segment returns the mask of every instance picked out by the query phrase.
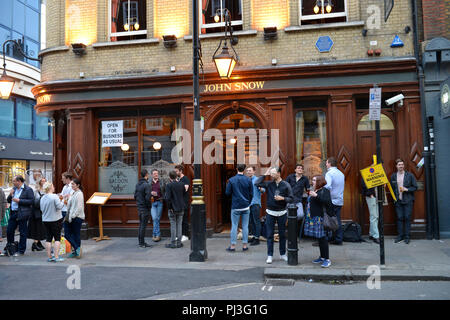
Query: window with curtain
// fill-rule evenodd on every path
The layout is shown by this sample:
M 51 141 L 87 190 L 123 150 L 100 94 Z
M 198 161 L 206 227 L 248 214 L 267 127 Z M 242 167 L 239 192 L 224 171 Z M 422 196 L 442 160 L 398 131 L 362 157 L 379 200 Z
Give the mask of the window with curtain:
M 229 10 L 231 14 L 231 23 L 233 27 L 233 31 L 242 30 L 242 0 L 202 0 L 202 18 L 201 25 L 202 23 L 201 32 L 204 33 L 211 33 L 224 32 L 225 20 L 225 9 Z M 214 18 L 217 14 L 219 17 L 219 22 L 215 22 Z
M 33 138 L 33 105 L 31 102 L 21 99 L 16 99 L 16 104 L 17 112 L 16 117 L 17 121 L 16 130 L 17 134 L 16 135 L 18 138 L 31 139 Z
M 300 0 L 300 25 L 313 24 L 318 24 L 340 22 L 345 22 L 347 18 L 346 0 Z
M 8 99 L 10 100 L 0 100 L 0 136 L 15 136 L 14 111 L 14 100 Z
M 48 141 L 50 137 L 49 136 L 49 121 L 48 117 L 38 116 L 36 115 L 35 119 L 36 127 L 35 133 L 36 135 L 36 139 L 44 141 Z
M 325 112 L 317 110 L 311 111 L 300 111 L 296 113 L 295 121 L 296 125 L 296 162 L 304 164 L 305 174 L 310 180 L 314 175 L 323 174 L 325 171 L 325 161 L 327 157 L 326 120 L 326 116 Z
M 110 41 L 117 41 L 141 39 L 145 39 L 147 34 L 146 27 L 147 16 L 146 7 L 146 0 L 110 0 L 111 16 L 110 37 Z

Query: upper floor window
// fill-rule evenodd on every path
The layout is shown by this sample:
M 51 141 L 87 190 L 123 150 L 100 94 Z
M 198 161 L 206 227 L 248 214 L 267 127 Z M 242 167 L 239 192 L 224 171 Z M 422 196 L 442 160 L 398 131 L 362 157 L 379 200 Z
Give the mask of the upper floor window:
M 317 24 L 339 22 L 345 22 L 347 15 L 347 6 L 346 4 L 347 0 L 300 0 L 300 25 L 313 24 Z
M 233 29 L 233 31 L 242 30 L 242 0 L 202 0 L 202 22 L 201 33 L 215 33 L 224 31 L 225 21 L 225 9 L 228 9 L 231 15 L 231 22 Z M 216 15 L 219 17 L 219 21 L 217 23 L 214 19 Z
M 137 39 L 145 39 L 147 34 L 146 25 L 146 0 L 110 0 L 111 17 L 110 24 L 110 41 L 134 40 Z

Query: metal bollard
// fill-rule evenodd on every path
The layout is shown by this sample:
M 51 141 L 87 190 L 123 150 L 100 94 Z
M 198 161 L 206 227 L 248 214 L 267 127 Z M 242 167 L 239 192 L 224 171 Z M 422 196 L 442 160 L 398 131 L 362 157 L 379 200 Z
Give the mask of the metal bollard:
M 297 235 L 296 231 L 297 227 L 297 205 L 292 203 L 287 205 L 288 209 L 288 265 L 298 265 L 298 252 Z

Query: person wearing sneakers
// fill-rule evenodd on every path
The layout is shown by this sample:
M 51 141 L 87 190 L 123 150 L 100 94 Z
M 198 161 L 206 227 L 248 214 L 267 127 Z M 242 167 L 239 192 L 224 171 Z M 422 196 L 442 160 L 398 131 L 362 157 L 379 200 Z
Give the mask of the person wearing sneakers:
M 47 262 L 57 262 L 64 261 L 64 259 L 59 257 L 60 241 L 61 237 L 61 233 L 63 218 L 61 211 L 64 205 L 60 199 L 54 192 L 54 185 L 50 182 L 45 182 L 43 189 L 45 193 L 42 197 L 40 201 L 40 206 L 42 213 L 42 220 L 46 229 L 46 247 L 48 258 Z M 55 241 L 53 250 L 54 254 L 54 258 L 51 253 L 52 243 L 53 238 Z
M 67 214 L 65 219 L 67 220 L 67 233 L 65 236 L 71 245 L 72 249 L 72 253 L 67 257 L 72 258 L 81 258 L 82 253 L 81 242 L 81 236 L 80 236 L 82 224 L 85 218 L 84 207 L 84 196 L 82 190 L 81 181 L 76 178 L 71 181 L 71 186 L 74 192 L 69 199 L 67 206 Z
M 312 262 L 316 264 L 321 264 L 321 267 L 328 268 L 331 264 L 329 257 L 329 249 L 328 240 L 323 226 L 324 208 L 329 215 L 334 215 L 334 210 L 333 210 L 331 197 L 329 189 L 325 188 L 327 182 L 322 174 L 312 177 L 312 184 L 313 190 L 309 192 L 307 203 L 306 218 L 304 226 L 304 234 L 319 239 L 320 257 Z
M 243 164 L 237 164 L 237 174 L 231 178 L 229 180 L 226 186 L 226 196 L 232 196 L 231 218 L 232 226 L 230 236 L 230 245 L 226 250 L 230 252 L 234 252 L 237 241 L 237 232 L 240 218 L 242 217 L 242 237 L 243 251 L 248 251 L 248 225 L 250 210 L 250 205 L 253 195 L 253 187 L 251 179 L 244 175 L 244 173 L 246 166 Z
M 177 180 L 177 174 L 174 170 L 169 172 L 169 176 L 170 182 L 166 185 L 164 198 L 165 198 L 167 204 L 169 220 L 170 220 L 171 242 L 170 244 L 166 244 L 166 248 L 180 248 L 183 246 L 181 242 L 182 230 L 182 224 L 184 211 L 186 210 L 185 205 L 184 195 L 186 194 L 186 190 L 185 186 L 183 182 Z
M 272 168 L 265 174 L 270 173 L 272 180 L 271 182 L 263 182 L 255 184 L 258 187 L 265 188 L 267 195 L 266 199 L 267 203 L 266 216 L 267 240 L 267 251 L 268 255 L 266 263 L 271 264 L 273 260 L 274 240 L 274 234 L 275 222 L 278 226 L 279 236 L 279 245 L 280 259 L 287 262 L 288 258 L 286 254 L 286 236 L 287 208 L 286 210 L 287 204 L 293 202 L 293 196 L 291 186 L 287 182 L 282 180 L 281 175 L 281 168 Z
M 182 182 L 184 184 L 185 190 L 184 196 L 185 208 L 183 216 L 182 225 L 182 234 L 181 241 L 184 242 L 188 240 L 189 240 L 189 221 L 188 217 L 189 213 L 189 201 L 190 197 L 189 195 L 190 179 L 185 175 L 184 174 L 184 166 L 180 164 L 181 165 L 176 165 L 174 170 L 177 174 L 178 178 L 178 181 Z
M 152 179 L 150 184 L 151 188 L 151 215 L 153 223 L 153 235 L 152 239 L 154 242 L 158 242 L 161 240 L 160 225 L 160 221 L 163 210 L 163 196 L 165 193 L 165 186 L 164 182 L 159 179 L 159 172 L 157 169 L 153 169 L 151 172 Z
M 253 195 L 250 207 L 249 232 L 252 232 L 253 238 L 249 242 L 250 246 L 255 246 L 260 244 L 261 226 L 260 216 L 261 206 L 261 193 L 265 193 L 265 189 L 258 187 L 254 184 L 258 182 L 259 178 L 255 175 L 256 171 L 256 166 L 249 166 L 246 171 L 248 177 L 252 180 L 253 188 Z

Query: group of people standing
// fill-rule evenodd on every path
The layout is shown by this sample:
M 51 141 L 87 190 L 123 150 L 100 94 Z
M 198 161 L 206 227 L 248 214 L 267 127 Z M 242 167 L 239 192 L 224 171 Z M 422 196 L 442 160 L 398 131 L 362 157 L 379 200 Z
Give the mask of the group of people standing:
M 261 194 L 266 192 L 266 207 L 265 224 L 267 239 L 267 258 L 266 263 L 271 264 L 273 260 L 275 224 L 278 226 L 280 259 L 287 262 L 286 243 L 287 203 L 294 203 L 297 207 L 297 218 L 306 218 L 304 230 L 305 234 L 319 239 L 320 255 L 313 263 L 321 263 L 321 267 L 329 267 L 331 263 L 329 256 L 327 230 L 324 229 L 323 223 L 324 207 L 329 215 L 337 216 L 340 225 L 341 225 L 340 214 L 343 203 L 345 177 L 336 167 L 338 162 L 333 158 L 329 158 L 326 163 L 328 168 L 326 176 L 318 175 L 312 178 L 311 190 L 309 179 L 303 175 L 304 167 L 300 164 L 296 165 L 295 173 L 289 175 L 285 181 L 281 178 L 281 168 L 272 168 L 267 171 L 266 175 L 270 174 L 271 181 L 264 181 L 265 176 L 255 177 L 256 168 L 253 166 L 247 167 L 241 164 L 237 166 L 237 174 L 228 181 L 226 188 L 226 195 L 232 197 L 230 246 L 226 250 L 230 252 L 236 252 L 238 224 L 242 218 L 242 251 L 248 251 L 248 245 L 253 246 L 260 244 L 261 228 L 260 216 L 261 204 Z M 333 243 L 338 245 L 342 244 L 342 226 L 333 235 Z M 303 198 L 304 194 L 307 194 L 306 214 L 304 213 Z M 249 227 L 254 237 L 248 240 Z
M 33 239 L 32 251 L 39 251 L 46 250 L 49 262 L 57 262 L 65 260 L 59 256 L 62 229 L 64 228 L 64 236 L 71 245 L 72 251 L 67 257 L 72 258 L 81 258 L 81 226 L 85 218 L 84 209 L 84 197 L 80 180 L 72 177 L 70 173 L 66 172 L 61 175 L 64 187 L 61 193 L 56 195 L 54 186 L 43 177 L 33 175 L 35 182 L 34 189 L 25 184 L 24 178 L 20 175 L 14 177 L 13 182 L 14 186 L 6 200 L 10 207 L 10 215 L 7 228 L 7 240 L 6 251 L 15 256 L 24 255 L 27 247 L 27 239 Z M 20 238 L 17 246 L 14 241 L 15 231 L 19 227 Z M 46 247 L 40 242 L 46 239 Z
M 184 175 L 184 167 L 181 165 L 177 165 L 174 170 L 169 172 L 169 182 L 167 183 L 159 179 L 159 173 L 157 169 L 153 169 L 150 174 L 146 168 L 141 171 L 141 177 L 136 186 L 134 196 L 137 204 L 139 220 L 138 245 L 142 248 L 149 248 L 153 246 L 145 241 L 145 234 L 147 225 L 151 216 L 153 224 L 153 234 L 152 241 L 157 242 L 161 241 L 160 224 L 160 220 L 163 208 L 163 202 L 166 202 L 170 224 L 171 236 L 171 240 L 170 244 L 166 244 L 166 248 L 180 248 L 183 246 L 182 242 L 188 240 L 189 226 L 187 217 L 189 206 L 189 192 L 190 182 L 189 178 Z M 151 174 L 151 182 L 149 180 Z

